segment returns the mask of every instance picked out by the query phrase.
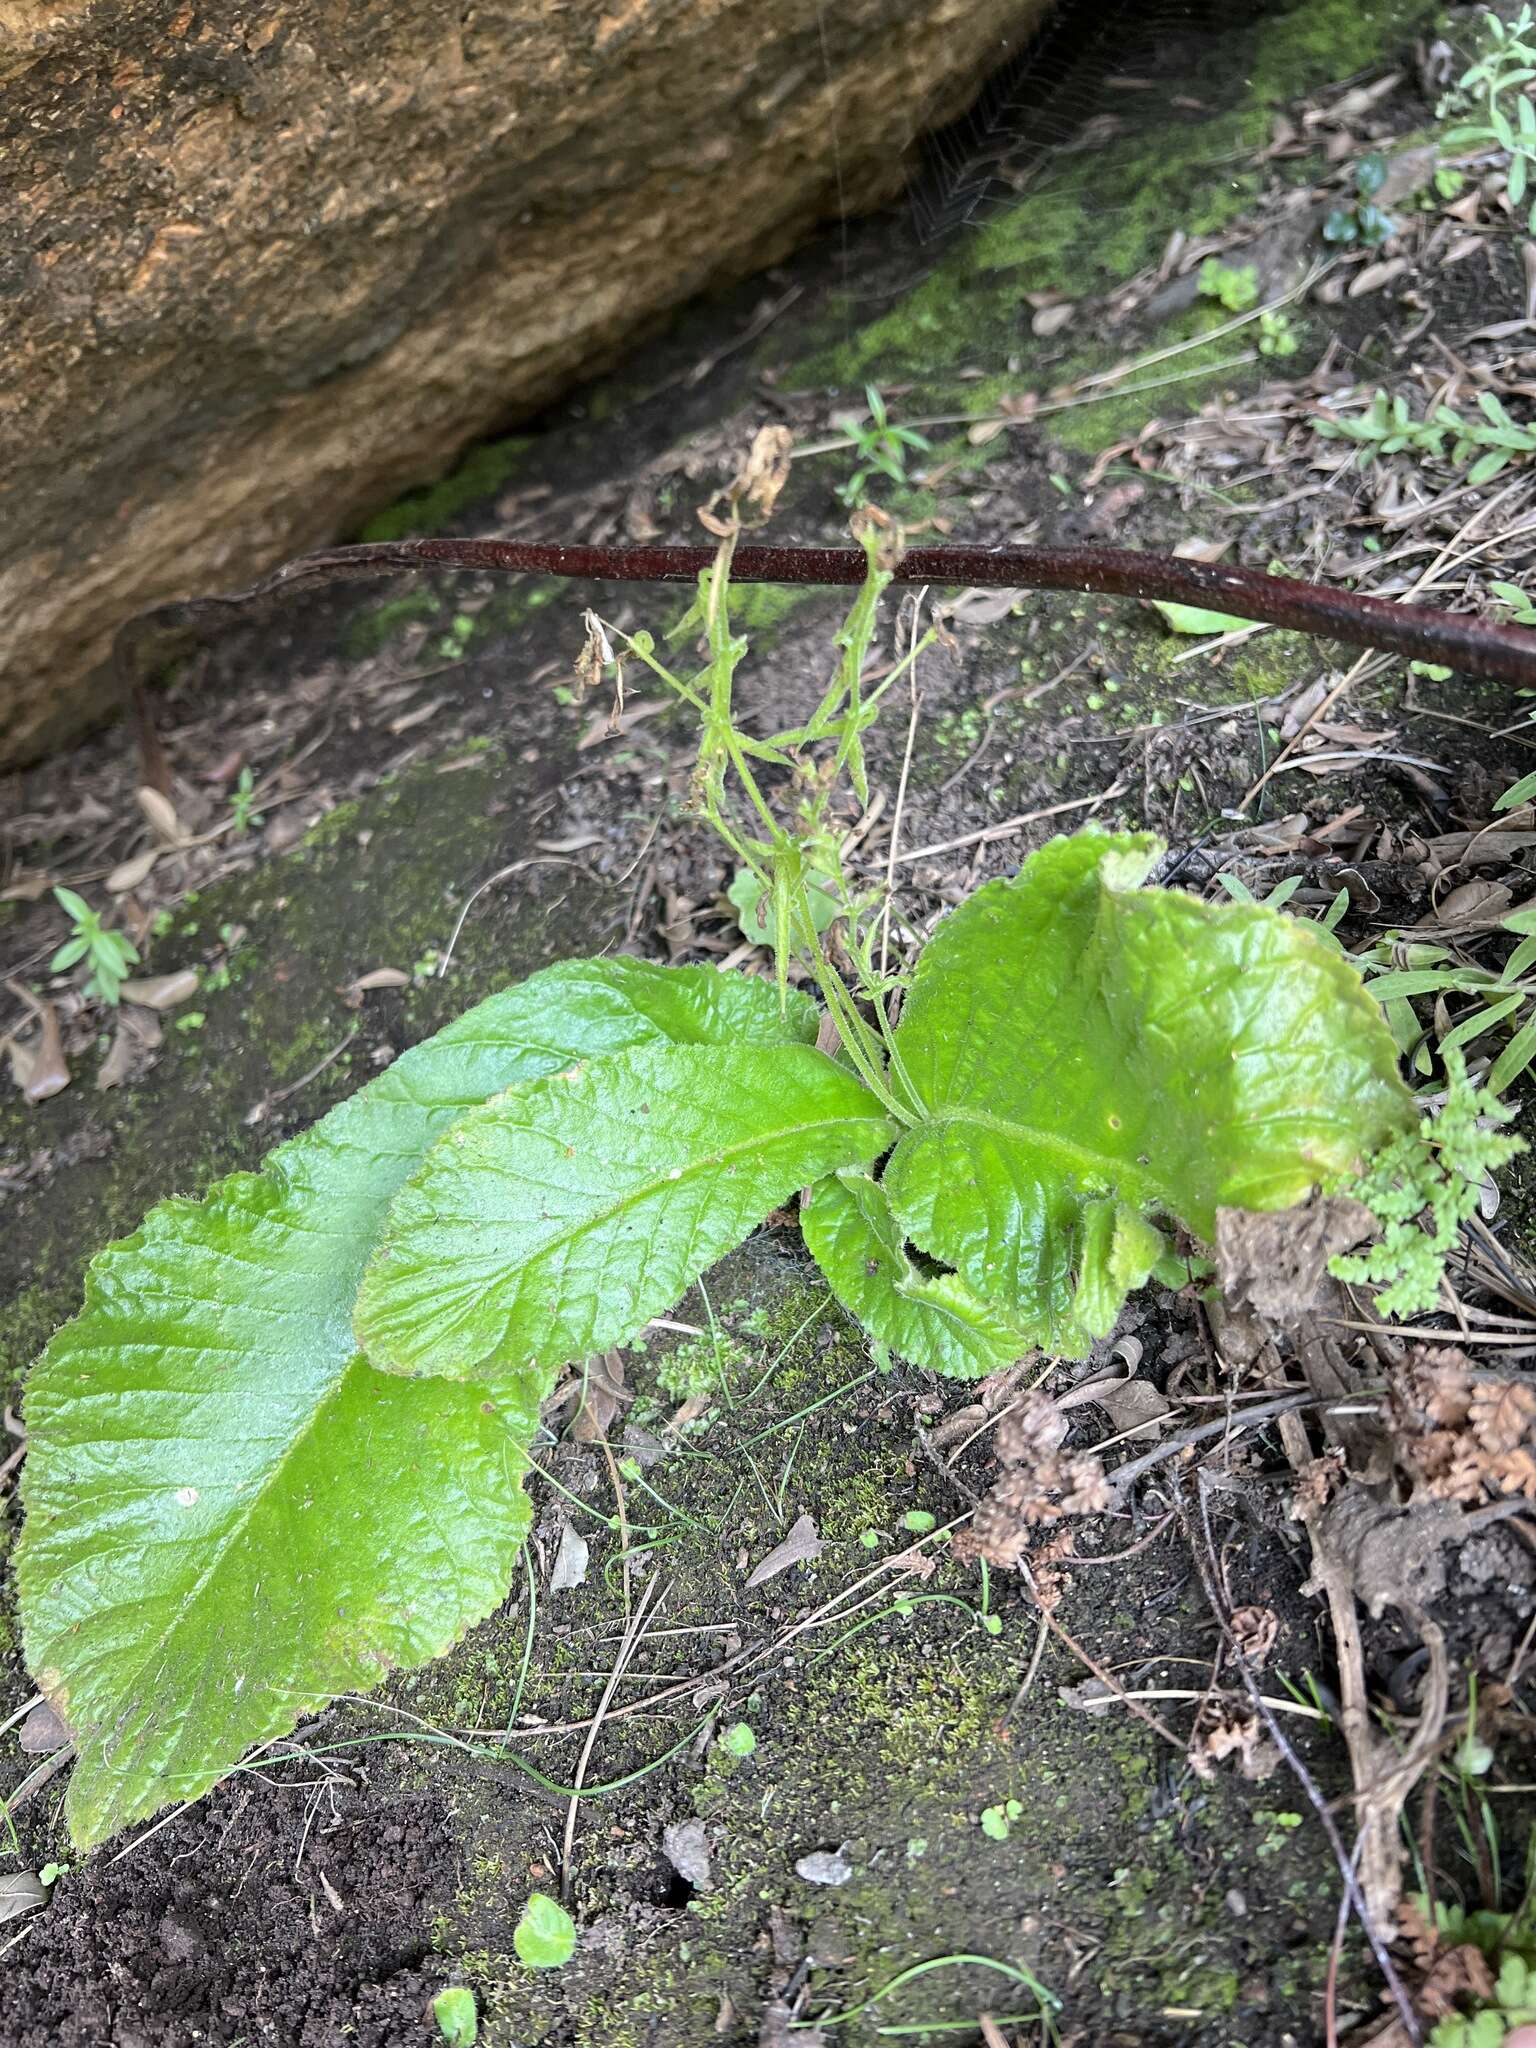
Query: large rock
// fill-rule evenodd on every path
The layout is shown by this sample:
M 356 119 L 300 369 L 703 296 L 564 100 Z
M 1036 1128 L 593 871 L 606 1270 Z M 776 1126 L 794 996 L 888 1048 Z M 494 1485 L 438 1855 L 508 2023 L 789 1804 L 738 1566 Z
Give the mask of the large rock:
M 0 0 L 0 387 L 0 766 L 37 755 L 111 704 L 105 661 L 116 625 L 149 602 L 236 585 L 448 465 L 469 438 L 542 403 L 669 305 L 772 260 L 839 204 L 869 206 L 900 184 L 920 128 L 948 116 L 1041 15 L 1050 0 L 401 0 L 347 7 L 332 1 Z

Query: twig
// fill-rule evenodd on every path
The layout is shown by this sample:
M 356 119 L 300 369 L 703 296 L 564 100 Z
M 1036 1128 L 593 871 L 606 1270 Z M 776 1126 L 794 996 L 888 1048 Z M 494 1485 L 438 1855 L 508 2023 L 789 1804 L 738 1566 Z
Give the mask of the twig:
M 909 549 L 892 567 L 893 580 L 903 583 L 1059 590 L 1190 604 L 1336 641 L 1439 664 L 1520 687 L 1536 687 L 1536 634 L 1523 628 L 1198 560 L 1102 547 L 945 546 Z M 128 621 L 118 634 L 115 656 L 126 699 L 131 700 L 149 671 L 183 643 L 262 598 L 309 585 L 431 567 L 585 579 L 692 584 L 719 559 L 711 546 L 612 546 L 429 537 L 331 548 L 298 558 L 242 592 L 161 605 Z M 739 581 L 858 587 L 866 580 L 867 562 L 863 548 L 750 546 L 736 548 L 731 573 Z
M 1094 796 L 1067 801 L 1005 820 L 950 840 L 915 849 L 899 856 L 899 863 L 903 864 L 1007 837 L 1029 824 L 1084 808 L 1095 807 L 1125 792 L 1128 784 L 1117 782 L 1110 787 Z
M 341 1041 L 302 1076 L 288 1085 L 261 1098 L 246 1114 L 244 1121 L 248 1126 L 263 1121 L 272 1109 L 296 1094 L 330 1067 L 352 1043 L 361 1030 L 361 1020 L 352 1025 Z
M 654 1598 L 657 1582 L 650 1579 L 643 1590 L 616 1654 L 611 1672 L 588 1730 L 572 1781 L 572 1789 L 567 1811 L 562 1848 L 561 1898 L 568 1901 L 571 1889 L 573 1844 L 581 1791 L 598 1732 L 617 1686 L 641 1639 L 646 1615 L 657 1602 Z
M 1093 1658 L 1060 1624 L 1041 1599 L 1027 1560 L 1023 1560 L 1020 1567 L 1028 1582 L 1039 1612 L 1046 1624 L 1110 1694 L 1183 1756 L 1187 1753 L 1187 1746 L 1159 1717 L 1143 1706 L 1124 1689 L 1107 1669 Z
M 1248 1696 L 1319 1818 L 1343 1878 L 1345 1890 L 1397 2009 L 1411 2048 L 1420 2048 L 1422 2034 L 1414 2008 L 1378 1929 L 1356 1874 L 1356 1857 L 1346 1851 L 1330 1806 L 1303 1761 L 1292 1746 L 1253 1678 L 1247 1657 L 1234 1635 L 1220 1586 L 1214 1540 L 1210 1527 L 1203 1472 L 1196 1487 L 1203 1544 L 1191 1540 L 1190 1549 L 1214 1616 L 1228 1645 Z

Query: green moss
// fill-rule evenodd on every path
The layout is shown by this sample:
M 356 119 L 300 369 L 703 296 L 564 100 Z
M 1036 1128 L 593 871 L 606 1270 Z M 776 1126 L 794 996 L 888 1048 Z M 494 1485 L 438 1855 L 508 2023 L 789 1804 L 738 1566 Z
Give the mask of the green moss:
M 987 417 L 1003 395 L 1059 388 L 1111 367 L 1136 351 L 1123 339 L 1086 340 L 1063 357 L 1057 343 L 1042 347 L 1020 325 L 1023 293 L 1053 289 L 1075 299 L 1100 295 L 1155 263 L 1174 224 L 1194 238 L 1221 232 L 1249 211 L 1263 179 L 1244 159 L 1265 136 L 1273 109 L 1327 79 L 1340 79 L 1395 52 L 1434 12 L 1425 0 L 1309 0 L 1307 4 L 1251 22 L 1238 20 L 1211 46 L 1209 95 L 1226 109 L 1209 120 L 1154 124 L 1062 161 L 1019 202 L 956 243 L 924 279 L 874 320 L 850 328 L 851 304 L 836 306 L 826 321 L 832 334 L 783 380 L 797 387 L 908 384 L 902 416 L 915 420 L 931 413 Z M 1245 388 L 1262 373 L 1255 365 L 1235 366 L 1235 359 L 1256 351 L 1256 330 L 1201 340 L 1224 316 L 1204 303 L 1171 316 L 1154 340 L 1158 350 L 1184 343 L 1178 356 L 1147 367 L 1147 391 L 1110 389 L 1086 403 L 1041 419 L 1051 439 L 1064 449 L 1091 455 L 1136 433 L 1154 412 L 1197 405 L 1226 376 Z M 968 360 L 985 370 L 1011 356 L 1018 370 L 957 382 L 955 370 Z M 967 351 L 956 361 L 955 306 L 963 306 Z M 900 506 L 908 520 L 932 507 Z M 930 467 L 953 458 L 949 449 L 930 457 Z M 986 458 L 962 442 L 963 456 Z
M 1268 25 L 1257 49 L 1251 73 L 1251 94 L 1260 104 L 1275 103 L 1325 84 L 1343 81 L 1401 49 L 1406 51 L 1438 10 L 1423 0 L 1306 0 L 1306 4 L 1284 10 Z
M 462 462 L 437 484 L 408 494 L 367 520 L 358 536 L 365 541 L 384 541 L 437 533 L 499 490 L 515 471 L 530 444 L 525 437 L 512 436 L 478 445 Z

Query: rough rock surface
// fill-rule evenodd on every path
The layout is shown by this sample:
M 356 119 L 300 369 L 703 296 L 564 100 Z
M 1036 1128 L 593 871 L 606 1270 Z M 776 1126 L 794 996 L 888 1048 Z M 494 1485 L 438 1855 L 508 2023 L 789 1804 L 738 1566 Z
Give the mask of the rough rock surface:
M 103 665 L 116 624 L 154 600 L 224 588 L 337 531 L 400 488 L 441 474 L 468 438 L 539 404 L 673 305 L 780 255 L 818 218 L 894 191 L 922 127 L 953 112 L 982 75 L 1014 48 L 1049 0 L 508 0 L 486 5 L 407 0 L 347 9 L 330 0 L 110 0 L 0 0 L 0 289 L 11 313 L 0 348 L 0 433 L 6 452 L 0 535 L 0 765 L 35 755 L 79 728 L 111 700 Z

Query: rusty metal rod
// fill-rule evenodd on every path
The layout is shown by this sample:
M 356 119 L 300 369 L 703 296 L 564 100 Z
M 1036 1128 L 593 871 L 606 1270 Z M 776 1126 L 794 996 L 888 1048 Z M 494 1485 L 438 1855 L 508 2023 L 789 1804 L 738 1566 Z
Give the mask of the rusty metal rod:
M 1217 564 L 1107 547 L 939 546 L 909 548 L 892 568 L 896 583 L 1071 591 L 1186 604 L 1352 646 L 1373 649 L 1536 690 L 1536 630 Z M 159 605 L 125 624 L 116 641 L 117 666 L 144 728 L 148 705 L 142 688 L 156 648 L 236 614 L 260 599 L 313 584 L 435 567 L 604 581 L 691 583 L 718 558 L 713 545 L 572 545 L 520 540 L 423 538 L 335 547 L 298 558 L 244 591 Z M 741 545 L 735 547 L 730 574 L 739 583 L 858 586 L 868 570 L 862 548 Z

